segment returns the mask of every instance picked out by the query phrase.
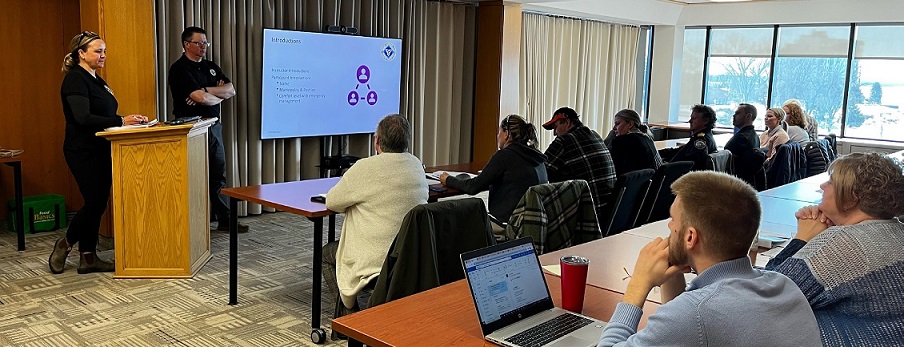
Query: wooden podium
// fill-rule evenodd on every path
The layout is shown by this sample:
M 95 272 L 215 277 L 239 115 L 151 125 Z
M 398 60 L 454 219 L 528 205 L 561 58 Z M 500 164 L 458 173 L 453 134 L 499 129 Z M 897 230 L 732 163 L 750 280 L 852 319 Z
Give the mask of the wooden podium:
M 111 141 L 113 172 L 112 205 L 116 268 L 113 278 L 191 278 L 210 258 L 208 159 L 207 132 L 216 119 L 205 119 L 198 122 L 172 126 L 161 124 L 145 128 L 121 129 L 96 133 Z

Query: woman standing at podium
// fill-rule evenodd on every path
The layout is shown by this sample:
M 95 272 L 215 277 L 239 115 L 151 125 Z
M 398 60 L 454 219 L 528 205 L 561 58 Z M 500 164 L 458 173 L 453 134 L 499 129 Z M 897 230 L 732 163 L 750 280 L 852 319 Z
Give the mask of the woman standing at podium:
M 65 159 L 83 197 L 84 204 L 71 221 L 66 236 L 56 241 L 49 259 L 49 270 L 55 274 L 62 273 L 65 267 L 66 259 L 74 244 L 79 243 L 80 261 L 77 273 L 114 272 L 114 264 L 100 259 L 95 255 L 101 218 L 106 208 L 112 184 L 111 146 L 108 140 L 94 134 L 106 128 L 147 122 L 147 117 L 140 115 L 119 116 L 117 112 L 118 104 L 112 90 L 96 72 L 104 66 L 106 58 L 106 44 L 96 33 L 85 31 L 72 38 L 69 52 L 65 55 L 62 70 L 65 76 L 61 86 L 61 97 L 66 126 L 63 148 Z

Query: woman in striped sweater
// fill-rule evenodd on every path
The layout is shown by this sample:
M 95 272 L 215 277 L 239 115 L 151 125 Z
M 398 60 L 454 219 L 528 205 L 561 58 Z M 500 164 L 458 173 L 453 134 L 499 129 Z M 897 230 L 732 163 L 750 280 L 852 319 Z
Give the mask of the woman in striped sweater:
M 904 176 L 900 162 L 887 156 L 874 153 L 855 153 L 837 159 L 829 168 L 830 179 L 820 186 L 823 191 L 823 198 L 819 205 L 805 207 L 797 212 L 798 233 L 778 256 L 770 261 L 766 268 L 783 273 L 796 282 L 810 302 L 817 319 L 825 346 L 886 346 L 899 345 L 904 339 L 904 240 L 904 224 L 894 217 L 904 214 Z

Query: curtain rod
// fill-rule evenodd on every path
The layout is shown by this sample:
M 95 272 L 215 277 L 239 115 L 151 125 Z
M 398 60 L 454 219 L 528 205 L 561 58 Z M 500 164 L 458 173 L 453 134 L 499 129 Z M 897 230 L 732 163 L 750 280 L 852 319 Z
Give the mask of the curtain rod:
M 426 1 L 444 3 L 449 3 L 455 5 L 461 5 L 479 7 L 479 3 L 475 2 L 462 1 L 452 0 L 428 0 Z
M 632 27 L 643 27 L 643 25 L 639 25 L 619 23 L 611 22 L 597 19 L 583 18 L 567 15 L 558 14 L 554 14 L 531 9 L 533 10 L 522 10 L 523 13 L 535 14 L 549 17 L 569 19 L 583 21 L 587 21 L 598 22 L 607 24 L 620 25 Z

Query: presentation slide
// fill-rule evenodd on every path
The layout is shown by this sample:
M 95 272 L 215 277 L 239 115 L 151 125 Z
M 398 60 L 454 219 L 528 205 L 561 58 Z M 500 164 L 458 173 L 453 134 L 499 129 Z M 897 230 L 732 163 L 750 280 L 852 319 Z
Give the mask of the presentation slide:
M 262 85 L 262 139 L 269 139 L 370 133 L 374 131 L 379 120 L 386 115 L 399 112 L 400 102 L 401 56 L 401 39 L 367 37 L 271 29 L 264 29 Z

